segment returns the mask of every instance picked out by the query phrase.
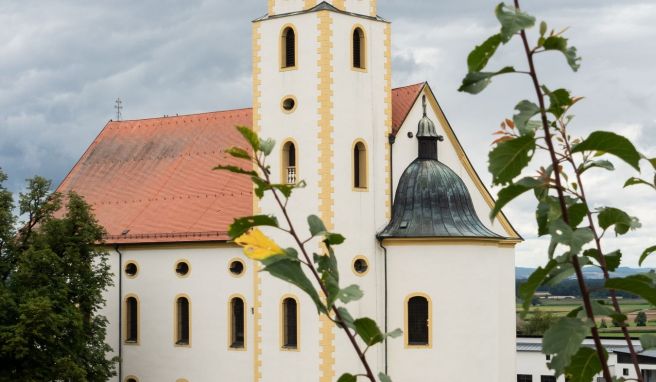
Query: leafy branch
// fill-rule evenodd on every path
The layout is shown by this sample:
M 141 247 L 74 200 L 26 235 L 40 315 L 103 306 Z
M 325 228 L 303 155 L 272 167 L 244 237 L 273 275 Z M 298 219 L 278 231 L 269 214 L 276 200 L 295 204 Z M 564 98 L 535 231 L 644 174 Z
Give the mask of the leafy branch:
M 611 280 L 609 273 L 617 268 L 621 261 L 622 251 L 603 252 L 602 239 L 611 227 L 619 237 L 641 227 L 640 222 L 618 208 L 606 207 L 595 210 L 591 209 L 584 185 L 583 174 L 594 168 L 612 171 L 616 168 L 610 161 L 597 158 L 606 154 L 614 155 L 639 172 L 641 160 L 646 159 L 656 170 L 656 160 L 648 158 L 638 152 L 632 143 L 625 138 L 611 132 L 595 131 L 584 140 L 570 137 L 568 127 L 573 118 L 569 113 L 571 108 L 583 98 L 571 96 L 567 89 L 552 90 L 539 81 L 535 58 L 537 54 L 551 51 L 562 53 L 573 72 L 579 69 L 581 60 L 575 47 L 570 46 L 568 40 L 563 36 L 566 30 L 549 32 L 546 22 L 540 22 L 539 37 L 535 45 L 531 47 L 526 30 L 533 27 L 536 21 L 534 17 L 520 10 L 519 0 L 514 0 L 514 5 L 498 4 L 496 14 L 502 29 L 471 52 L 467 61 L 469 71 L 459 90 L 474 94 L 479 93 L 489 85 L 494 77 L 509 73 L 519 73 L 528 75 L 534 88 L 537 104 L 525 99 L 516 105 L 516 115 L 502 123 L 489 156 L 489 168 L 495 185 L 503 185 L 490 217 L 494 219 L 503 207 L 526 192 L 533 191 L 538 203 L 536 213 L 539 236 L 551 235 L 548 264 L 537 269 L 520 289 L 526 312 L 534 293 L 541 284 L 554 285 L 575 274 L 582 295 L 583 305 L 555 323 L 546 332 L 543 341 L 543 352 L 554 355 L 548 365 L 558 376 L 564 374 L 572 381 L 590 381 L 600 371 L 607 382 L 612 380 L 605 352 L 594 317 L 608 316 L 621 326 L 639 381 L 643 381 L 636 353 L 627 328 L 626 317 L 622 312 L 615 293 L 616 289 L 633 292 L 656 303 L 656 277 L 648 275 Z M 483 71 L 500 46 L 508 43 L 515 37 L 519 37 L 526 59 L 528 70 L 515 70 L 512 65 L 497 71 Z M 598 266 L 604 274 L 605 286 L 610 291 L 611 307 L 592 299 L 582 271 L 584 266 Z M 532 161 L 537 150 L 543 150 L 548 154 L 549 164 L 541 167 L 537 174 L 516 180 Z M 625 186 L 646 185 L 656 189 L 656 176 L 653 183 L 637 177 L 633 177 L 626 181 Z M 642 348 L 656 347 L 656 337 L 643 337 Z M 590 333 L 595 343 L 595 349 L 582 347 L 582 341 Z M 656 245 L 643 251 L 640 263 L 656 250 Z M 565 252 L 557 253 L 558 247 L 566 247 Z
M 328 231 L 321 219 L 314 215 L 307 216 L 307 222 L 310 235 L 306 239 L 301 235 L 289 215 L 288 204 L 294 190 L 305 187 L 305 182 L 301 181 L 295 184 L 277 184 L 271 180 L 271 168 L 266 162 L 275 145 L 275 141 L 268 139 L 261 139 L 251 129 L 244 127 L 236 127 L 250 146 L 250 151 L 239 148 L 231 148 L 225 151 L 235 158 L 252 162 L 257 170 L 250 170 L 232 165 L 218 165 L 215 169 L 249 176 L 255 187 L 253 192 L 261 200 L 269 192 L 283 217 L 285 226 L 281 226 L 277 217 L 270 215 L 260 215 L 237 218 L 229 228 L 229 234 L 236 244 L 242 246 L 245 254 L 250 258 L 260 262 L 265 266 L 262 270 L 301 289 L 313 300 L 319 314 L 323 314 L 344 332 L 357 355 L 365 372 L 358 374 L 343 374 L 337 382 L 355 382 L 358 377 L 363 377 L 372 382 L 377 382 L 366 357 L 367 350 L 389 338 L 395 338 L 403 334 L 399 329 L 384 334 L 373 319 L 365 317 L 354 319 L 345 306 L 337 306 L 338 301 L 345 304 L 362 299 L 363 293 L 356 284 L 341 289 L 337 260 L 333 247 L 341 244 L 346 240 L 342 235 Z M 280 248 L 277 243 L 260 231 L 259 227 L 276 229 L 290 236 L 295 244 L 295 248 Z M 307 247 L 315 239 L 319 241 L 322 249 L 321 253 L 312 253 Z M 391 382 L 390 378 L 383 373 L 378 373 L 379 382 Z M 312 276 L 312 281 L 307 276 L 304 269 Z

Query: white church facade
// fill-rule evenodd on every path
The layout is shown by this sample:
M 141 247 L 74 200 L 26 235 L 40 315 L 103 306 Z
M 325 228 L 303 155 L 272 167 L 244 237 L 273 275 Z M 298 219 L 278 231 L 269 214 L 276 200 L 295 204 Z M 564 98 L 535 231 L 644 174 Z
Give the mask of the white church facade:
M 344 285 L 359 283 L 366 296 L 348 305 L 353 317 L 370 316 L 389 331 L 400 327 L 405 334 L 367 352 L 374 371 L 385 371 L 397 382 L 442 381 L 515 381 L 515 321 L 514 246 L 522 240 L 503 215 L 491 223 L 488 217 L 494 201 L 473 168 L 429 85 L 424 83 L 391 89 L 391 24 L 376 14 L 376 0 L 268 0 L 268 15 L 253 21 L 253 108 L 130 121 L 110 121 L 60 185 L 58 192 L 73 190 L 83 195 L 108 233 L 105 239 L 114 276 L 114 287 L 107 291 L 108 342 L 121 359 L 117 382 L 172 381 L 334 382 L 344 372 L 358 372 L 361 366 L 343 333 L 327 320 L 319 319 L 313 302 L 299 290 L 261 272 L 226 235 L 233 218 L 259 213 L 278 214 L 270 199 L 255 199 L 249 178 L 211 170 L 215 165 L 235 162 L 223 152 L 226 148 L 246 145 L 234 126 L 249 126 L 261 136 L 275 139 L 277 153 L 271 155 L 272 174 L 284 182 L 306 181 L 307 187 L 296 192 L 290 204 L 293 220 L 303 227 L 306 215 L 317 214 L 329 228 L 344 235 L 348 240 L 336 250 Z M 283 246 L 290 246 L 287 237 L 272 235 Z

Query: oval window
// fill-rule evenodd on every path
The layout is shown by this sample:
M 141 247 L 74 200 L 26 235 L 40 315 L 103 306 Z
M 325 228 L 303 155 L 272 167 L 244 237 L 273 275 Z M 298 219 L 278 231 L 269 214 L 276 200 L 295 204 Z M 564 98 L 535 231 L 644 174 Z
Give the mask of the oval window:
M 229 269 L 230 273 L 234 276 L 239 276 L 243 273 L 245 268 L 244 263 L 240 260 L 232 260 L 230 264 Z
M 361 257 L 354 259 L 353 266 L 353 270 L 356 274 L 361 276 L 367 273 L 369 267 L 368 263 L 366 259 L 362 257 Z
M 135 262 L 128 262 L 125 266 L 125 272 L 128 277 L 134 277 L 136 276 L 138 272 L 138 268 Z
M 189 264 L 185 261 L 179 261 L 176 265 L 175 270 L 177 275 L 182 277 L 187 276 L 190 270 L 190 268 Z
M 296 102 L 294 98 L 292 97 L 286 97 L 282 102 L 282 107 L 285 112 L 291 113 L 296 107 Z

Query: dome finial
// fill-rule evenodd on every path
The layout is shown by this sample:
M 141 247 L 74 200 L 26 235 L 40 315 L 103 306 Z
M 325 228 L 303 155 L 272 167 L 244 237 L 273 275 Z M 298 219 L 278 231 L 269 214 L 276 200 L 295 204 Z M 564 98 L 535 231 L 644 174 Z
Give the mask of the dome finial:
M 427 117 L 427 104 L 426 97 L 424 94 L 422 97 L 423 115 L 425 117 Z

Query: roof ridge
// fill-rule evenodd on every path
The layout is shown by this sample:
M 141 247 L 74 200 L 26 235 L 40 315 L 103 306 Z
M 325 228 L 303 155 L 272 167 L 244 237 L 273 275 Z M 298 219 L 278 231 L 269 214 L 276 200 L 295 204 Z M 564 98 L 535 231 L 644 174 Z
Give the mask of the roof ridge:
M 117 120 L 110 119 L 109 122 L 110 123 L 137 122 L 144 121 L 164 119 L 173 118 L 180 118 L 198 116 L 212 114 L 234 112 L 252 110 L 252 107 L 246 107 L 242 108 L 222 110 L 202 112 L 186 114 L 167 115 L 158 117 L 152 117 L 133 119 L 128 119 L 116 121 Z

